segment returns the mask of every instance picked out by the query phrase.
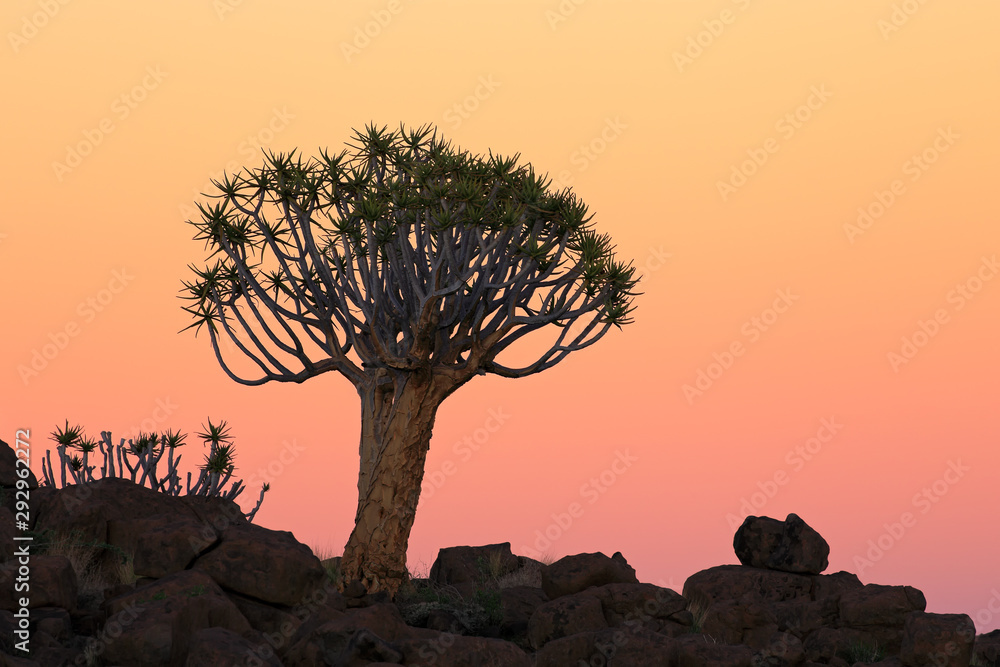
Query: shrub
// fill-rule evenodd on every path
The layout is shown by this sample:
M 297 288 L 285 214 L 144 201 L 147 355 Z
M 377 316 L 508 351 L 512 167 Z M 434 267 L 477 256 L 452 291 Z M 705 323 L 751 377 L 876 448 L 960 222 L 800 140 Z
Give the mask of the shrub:
M 182 487 L 177 469 L 182 455 L 175 456 L 175 450 L 184 445 L 186 435 L 169 431 L 158 436 L 154 433 L 139 433 L 137 437 L 126 442 L 123 437 L 117 446 L 113 445 L 110 431 L 102 431 L 98 441 L 85 437 L 80 426 L 70 427 L 67 419 L 65 428 L 58 428 L 51 435 L 58 445 L 56 449 L 60 462 L 60 480 L 62 488 L 66 486 L 67 470 L 75 485 L 96 481 L 93 475 L 96 465 L 90 465 L 90 455 L 99 449 L 104 458 L 100 471 L 103 478 L 114 477 L 129 479 L 134 483 L 168 495 L 180 495 Z M 192 485 L 192 474 L 187 472 L 186 495 L 216 497 L 235 500 L 245 488 L 241 479 L 234 481 L 230 488 L 226 489 L 234 471 L 234 446 L 225 420 L 216 427 L 209 418 L 206 431 L 197 435 L 211 446 L 196 482 Z M 57 487 L 49 450 L 42 459 L 43 486 Z M 270 486 L 264 483 L 256 506 L 245 517 L 251 522 Z M 161 480 L 157 468 L 164 453 L 168 455 L 166 461 L 167 471 Z M 80 453 L 68 454 L 66 450 L 74 450 Z M 129 457 L 136 457 L 134 464 Z

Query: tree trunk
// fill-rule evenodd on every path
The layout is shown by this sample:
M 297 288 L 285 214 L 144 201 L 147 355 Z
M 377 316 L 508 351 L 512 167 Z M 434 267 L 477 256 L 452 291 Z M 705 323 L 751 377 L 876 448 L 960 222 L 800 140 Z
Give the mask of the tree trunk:
M 354 528 L 346 545 L 340 568 L 339 588 L 343 591 L 347 584 L 359 579 L 368 593 L 386 591 L 393 598 L 400 586 L 407 581 L 406 554 L 408 539 L 414 520 L 423 478 L 425 462 L 437 409 L 446 396 L 453 392 L 456 384 L 448 377 L 431 375 L 426 369 L 411 371 L 392 371 L 378 368 L 372 381 L 359 388 L 362 404 L 362 424 L 360 446 L 359 500 Z

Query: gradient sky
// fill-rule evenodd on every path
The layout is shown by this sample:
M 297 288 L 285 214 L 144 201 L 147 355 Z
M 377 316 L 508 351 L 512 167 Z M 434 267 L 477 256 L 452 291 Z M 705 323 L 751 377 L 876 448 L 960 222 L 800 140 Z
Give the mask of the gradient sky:
M 194 201 L 215 175 L 262 163 L 259 149 L 339 152 L 363 125 L 432 124 L 463 150 L 514 155 L 578 193 L 595 215 L 593 224 L 642 275 L 633 323 L 527 379 L 477 377 L 444 402 L 438 414 L 407 560 L 413 570 L 428 569 L 440 547 L 508 542 L 519 555 L 622 551 L 642 580 L 680 590 L 689 574 L 735 561 L 733 528 L 747 513 L 782 518 L 794 511 L 831 543 L 829 572 L 848 569 L 867 583 L 912 585 L 925 592 L 929 612 L 967 612 L 982 632 L 1000 627 L 998 435 L 1000 284 L 997 178 L 1000 55 L 998 3 L 895 2 L 443 2 L 271 3 L 229 0 L 71 2 L 7 0 L 0 10 L 6 45 L 0 59 L 4 97 L 0 265 L 3 332 L 0 437 L 11 443 L 18 428 L 31 428 L 34 471 L 63 419 L 118 438 L 152 426 L 191 433 L 181 469 L 193 471 L 203 447 L 194 436 L 209 417 L 230 423 L 237 447 L 237 473 L 250 485 L 239 501 L 248 511 L 267 468 L 272 487 L 255 521 L 331 554 L 341 554 L 356 511 L 360 404 L 352 384 L 336 373 L 300 384 L 237 385 L 220 370 L 205 332 L 195 337 L 178 291 L 208 256 L 190 224 Z M 538 331 L 498 360 L 508 366 L 533 362 L 559 334 Z

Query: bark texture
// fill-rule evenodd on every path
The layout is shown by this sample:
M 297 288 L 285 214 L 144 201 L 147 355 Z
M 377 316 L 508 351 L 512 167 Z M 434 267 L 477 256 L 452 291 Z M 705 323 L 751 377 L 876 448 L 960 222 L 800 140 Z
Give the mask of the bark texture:
M 402 372 L 377 369 L 373 381 L 358 388 L 362 401 L 362 427 L 360 445 L 359 499 L 354 528 L 347 543 L 341 565 L 339 586 L 342 590 L 354 580 L 360 581 L 368 593 L 386 591 L 392 598 L 408 577 L 406 566 L 406 550 L 419 498 L 426 457 L 438 406 L 455 388 L 453 380 L 444 375 L 434 376 L 426 369 Z

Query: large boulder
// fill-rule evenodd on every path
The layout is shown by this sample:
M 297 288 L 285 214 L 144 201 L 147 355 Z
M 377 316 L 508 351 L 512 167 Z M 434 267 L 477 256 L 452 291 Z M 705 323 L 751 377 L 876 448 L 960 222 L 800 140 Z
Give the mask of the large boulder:
M 536 649 L 553 640 L 580 632 L 601 630 L 608 627 L 600 600 L 594 596 L 582 593 L 563 597 L 541 604 L 534 612 L 529 620 L 527 636 L 531 645 Z
M 26 582 L 30 587 L 30 593 L 26 590 L 15 588 L 19 574 L 19 564 L 17 560 L 11 560 L 0 567 L 0 609 L 15 611 L 19 609 L 21 598 L 28 598 L 27 608 L 32 609 L 42 607 L 56 607 L 68 610 L 74 610 L 77 603 L 78 579 L 69 559 L 61 555 L 31 555 L 30 560 L 30 579 Z
M 611 667 L 676 667 L 679 641 L 639 627 L 634 627 L 627 630 L 611 629 L 575 633 L 547 643 L 535 653 L 534 667 L 564 667 L 572 665 L 607 665 Z M 688 665 L 715 665 L 711 662 L 689 662 Z
M 323 656 L 337 657 L 350 655 L 357 649 L 357 655 L 395 655 L 400 649 L 399 642 L 409 639 L 425 639 L 438 637 L 440 633 L 430 630 L 414 628 L 407 625 L 398 608 L 392 603 L 379 603 L 368 606 L 348 609 L 345 613 L 328 607 L 320 608 L 314 615 L 303 622 L 288 643 L 288 649 L 284 652 L 283 661 L 286 667 L 321 665 Z M 378 661 L 374 658 L 363 658 L 370 661 Z M 385 656 L 377 659 L 385 662 Z M 364 629 L 364 634 L 357 634 Z
M 764 517 L 748 516 L 736 532 L 734 539 L 734 549 L 739 560 L 743 565 L 801 574 L 819 574 L 828 567 L 829 545 L 819 534 L 795 514 L 789 514 L 784 521 Z
M 136 575 L 153 578 L 159 578 L 186 569 L 196 558 L 219 540 L 215 530 L 197 520 L 193 513 L 171 514 L 164 513 L 142 518 L 118 519 L 108 521 L 108 543 L 116 546 L 133 555 L 133 569 Z
M 16 489 L 16 484 L 19 479 L 27 479 L 28 490 L 33 490 L 38 488 L 38 481 L 29 467 L 26 477 L 21 477 L 18 473 L 17 455 L 14 449 L 6 442 L 0 439 L 0 485 L 3 489 L 5 498 L 12 495 L 12 491 Z
M 502 613 L 501 631 L 509 636 L 526 634 L 529 620 L 537 608 L 549 600 L 541 589 L 527 586 L 516 586 L 500 590 Z
M 221 665 L 257 665 L 261 667 L 283 667 L 279 659 L 272 654 L 264 658 L 260 657 L 253 642 L 233 631 L 222 627 L 212 627 L 199 630 L 194 634 L 190 642 L 184 667 L 217 667 Z
M 598 587 L 588 589 L 581 594 L 595 597 L 600 601 L 605 619 L 609 627 L 637 626 L 669 636 L 678 636 L 690 632 L 693 621 L 692 614 L 687 609 L 688 601 L 673 590 L 645 583 L 613 583 Z
M 687 600 L 757 602 L 810 601 L 814 599 L 812 593 L 814 583 L 812 578 L 808 576 L 739 565 L 721 565 L 702 570 L 690 576 L 683 586 L 682 594 Z
M 172 574 L 147 585 L 106 601 L 103 606 L 107 615 L 116 619 L 106 624 L 103 635 L 107 638 L 103 656 L 109 664 L 154 666 L 185 664 L 195 635 L 201 630 L 211 628 L 225 628 L 243 637 L 252 632 L 250 624 L 212 579 L 203 572 L 187 570 Z
M 703 632 L 725 643 L 744 645 L 759 653 L 768 651 L 776 632 L 788 633 L 802 643 L 802 650 L 810 660 L 849 659 L 852 643 L 860 646 L 876 644 L 891 655 L 898 654 L 903 640 L 904 624 L 908 614 L 925 609 L 925 599 L 918 589 L 902 586 L 863 585 L 855 575 L 845 572 L 830 574 L 797 574 L 742 565 L 729 565 L 712 568 L 694 574 L 685 582 L 683 593 Z
M 197 559 L 192 568 L 204 572 L 225 589 L 272 604 L 297 605 L 306 595 L 322 585 L 326 578 L 326 573 L 319 560 L 308 547 L 298 542 L 290 532 L 271 530 L 251 524 L 229 526 L 222 532 L 221 541 L 217 546 Z
M 464 598 L 471 598 L 477 589 L 491 578 L 517 569 L 519 565 L 518 557 L 512 554 L 510 542 L 475 547 L 467 546 L 452 547 L 440 549 L 437 557 L 430 570 L 428 577 L 431 582 L 441 586 L 451 586 Z
M 970 664 L 975 636 L 975 627 L 970 617 L 964 614 L 936 614 L 917 611 L 909 613 L 905 619 L 903 639 L 899 655 L 903 665 L 907 667 L 966 667 Z
M 572 595 L 593 586 L 601 586 L 612 583 L 638 583 L 634 570 L 627 562 L 619 551 L 610 558 L 601 552 L 580 554 L 567 556 L 549 565 L 542 568 L 542 588 L 551 601 L 565 595 Z
M 440 633 L 438 636 L 399 641 L 397 645 L 403 654 L 403 659 L 397 664 L 416 665 L 435 665 L 453 667 L 533 667 L 533 662 L 526 652 L 513 643 L 495 638 Z M 344 663 L 348 664 L 368 664 L 374 667 L 374 663 Z
M 926 600 L 922 592 L 912 586 L 893 586 L 874 584 L 870 584 L 842 593 L 840 600 L 840 617 L 844 625 L 855 626 L 866 626 L 877 625 L 902 627 L 909 613 L 915 611 L 924 611 L 926 607 Z
M 974 656 L 981 665 L 1000 665 L 1000 628 L 990 632 L 976 636 L 974 644 Z
M 753 663 L 753 652 L 746 646 L 724 644 L 709 640 L 705 635 L 689 635 L 678 639 L 677 654 L 677 667 L 698 667 L 711 665 L 713 667 L 751 667 Z
M 83 541 L 106 542 L 123 549 L 131 547 L 140 536 L 149 539 L 143 532 L 148 526 L 142 521 L 155 517 L 185 518 L 200 527 L 199 534 L 201 541 L 215 542 L 220 531 L 231 525 L 244 525 L 248 523 L 239 506 L 234 501 L 218 497 L 170 496 L 139 485 L 127 479 L 109 477 L 78 485 L 69 485 L 60 489 L 42 488 L 46 493 L 32 493 L 32 508 L 33 530 L 38 531 L 48 530 L 61 535 L 75 534 Z M 113 537 L 109 528 L 112 523 L 116 524 Z M 112 537 L 120 543 L 111 542 Z

